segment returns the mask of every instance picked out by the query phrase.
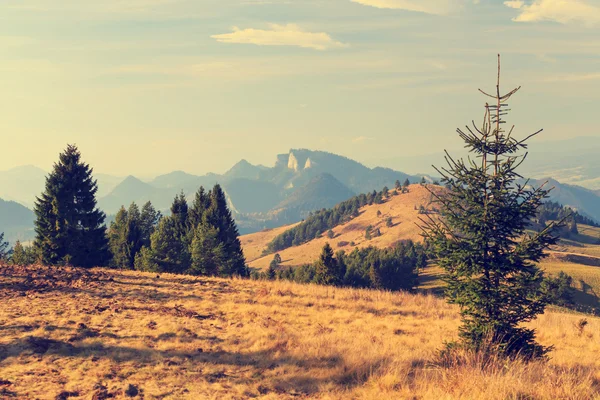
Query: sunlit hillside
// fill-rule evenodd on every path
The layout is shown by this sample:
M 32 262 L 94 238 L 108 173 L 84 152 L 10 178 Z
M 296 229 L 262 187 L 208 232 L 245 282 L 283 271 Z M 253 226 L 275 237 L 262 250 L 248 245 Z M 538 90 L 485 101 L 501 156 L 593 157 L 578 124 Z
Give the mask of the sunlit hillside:
M 51 269 L 3 266 L 0 278 L 0 398 L 79 399 L 135 398 L 156 399 L 281 399 L 304 398 L 347 399 L 600 399 L 599 319 L 549 311 L 533 323 L 543 344 L 555 346 L 548 364 L 504 363 L 483 368 L 474 361 L 450 368 L 435 363 L 437 350 L 456 336 L 458 321 L 456 308 L 433 296 L 244 280 L 230 280 L 103 270 Z M 589 323 L 578 329 L 583 318 Z
M 333 239 L 328 238 L 326 232 L 319 238 L 299 246 L 292 247 L 279 252 L 282 258 L 282 265 L 295 266 L 313 262 L 317 257 L 324 244 L 329 242 L 335 250 L 342 250 L 351 251 L 355 247 L 364 247 L 368 246 L 387 247 L 392 245 L 399 240 L 409 239 L 415 241 L 422 241 L 419 217 L 419 208 L 422 206 L 426 208 L 430 206 L 432 199 L 431 193 L 423 186 L 416 184 L 410 186 L 408 193 L 391 196 L 382 204 L 362 207 L 360 211 L 360 215 L 345 224 L 337 226 L 333 230 L 335 235 Z M 291 227 L 285 227 L 280 229 L 243 236 L 242 242 L 247 260 L 251 267 L 262 269 L 267 268 L 274 255 L 259 256 L 273 238 Z M 365 239 L 365 231 L 368 226 L 372 227 L 374 232 L 378 228 L 382 236 L 375 236 L 370 240 Z M 391 217 L 393 226 L 387 227 L 387 219 Z M 440 190 L 437 186 L 429 185 L 429 189 Z

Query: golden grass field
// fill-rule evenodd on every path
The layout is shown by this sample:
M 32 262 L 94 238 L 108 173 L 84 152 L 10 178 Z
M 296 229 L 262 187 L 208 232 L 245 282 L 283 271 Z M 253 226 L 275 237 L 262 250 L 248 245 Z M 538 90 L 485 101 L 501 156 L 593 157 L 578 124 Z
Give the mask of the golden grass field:
M 484 369 L 474 360 L 452 368 L 436 365 L 436 352 L 455 337 L 459 322 L 456 308 L 431 295 L 334 288 L 279 282 L 217 279 L 96 269 L 89 270 L 2 266 L 0 272 L 0 397 L 26 399 L 80 399 L 133 398 L 156 399 L 301 399 L 600 399 L 600 319 L 550 310 L 533 322 L 542 344 L 556 346 L 548 363 L 501 362 Z M 584 317 L 590 323 L 581 331 L 575 325 Z

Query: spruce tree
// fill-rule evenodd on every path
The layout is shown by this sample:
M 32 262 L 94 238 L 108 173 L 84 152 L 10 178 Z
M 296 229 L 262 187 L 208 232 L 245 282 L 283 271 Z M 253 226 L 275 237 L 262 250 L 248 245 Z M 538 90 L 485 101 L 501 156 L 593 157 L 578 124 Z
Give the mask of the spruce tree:
M 142 208 L 140 217 L 140 221 L 139 225 L 141 238 L 140 239 L 143 246 L 150 247 L 150 238 L 160 220 L 161 216 L 160 212 L 156 210 L 149 200 Z
M 197 226 L 202 223 L 204 213 L 210 205 L 210 191 L 207 195 L 202 185 L 196 193 L 192 206 L 188 211 L 188 225 L 193 232 Z
M 329 243 L 326 243 L 322 250 L 320 257 L 316 264 L 315 281 L 316 283 L 324 285 L 333 285 L 337 283 L 337 263 L 334 257 L 334 253 Z
M 151 237 L 151 253 L 145 255 L 149 257 L 145 261 L 149 264 L 142 268 L 148 270 L 156 269 L 160 272 L 179 273 L 184 273 L 189 267 L 190 260 L 188 247 L 180 235 L 180 221 L 172 216 L 168 216 L 161 219 L 155 231 Z
M 26 256 L 25 251 L 20 241 L 17 240 L 13 249 L 13 252 L 11 256 L 11 262 L 12 264 L 21 266 L 26 265 L 27 259 L 26 261 Z
M 219 230 L 208 224 L 202 223 L 197 226 L 191 245 L 191 266 L 187 273 L 195 275 L 205 275 L 214 276 L 220 274 L 220 270 L 227 261 L 225 258 L 226 256 L 225 244 L 219 240 Z
M 7 261 L 10 255 L 11 255 L 11 251 L 9 247 L 9 243 L 8 242 L 4 240 L 4 233 L 0 231 L 0 261 Z
M 93 179 L 91 167 L 81 160 L 81 154 L 75 145 L 69 145 L 59 158 L 52 171 L 46 179 L 45 190 L 36 200 L 34 209 L 36 217 L 35 226 L 36 234 L 35 245 L 39 252 L 43 263 L 53 265 L 68 263 L 77 266 L 88 267 L 104 265 L 109 260 L 108 244 L 104 222 L 106 215 L 96 207 L 97 182 Z
M 177 232 L 178 237 L 183 237 L 187 236 L 188 230 L 188 206 L 187 201 L 185 195 L 182 190 L 180 194 L 175 197 L 171 207 L 171 216 L 175 225 Z
M 239 238 L 239 233 L 236 224 L 228 207 L 226 198 L 221 186 L 216 184 L 210 193 L 210 205 L 204 214 L 203 221 L 216 229 L 218 233 L 219 243 L 223 245 L 223 254 L 222 263 L 219 267 L 219 274 L 225 276 L 239 275 L 240 276 L 247 276 L 248 272 L 245 263 L 245 259 Z
M 117 213 L 113 222 L 112 222 L 108 232 L 109 244 L 110 251 L 112 255 L 111 265 L 116 268 L 127 268 L 129 263 L 128 256 L 128 243 L 127 239 L 128 235 L 128 214 L 124 207 L 121 207 Z
M 441 220 L 436 220 L 428 216 L 424 221 L 424 234 L 439 265 L 445 270 L 446 294 L 450 302 L 460 305 L 462 320 L 460 334 L 461 342 L 453 344 L 478 351 L 492 351 L 507 356 L 519 355 L 527 359 L 544 356 L 549 349 L 536 343 L 534 330 L 521 326 L 544 311 L 546 301 L 541 289 L 542 273 L 535 263 L 544 257 L 544 250 L 557 240 L 551 225 L 534 234 L 526 231 L 549 192 L 543 188 L 531 188 L 527 182 L 519 183 L 520 176 L 516 170 L 526 156 L 526 140 L 541 131 L 535 133 L 522 140 L 514 139 L 512 127 L 507 133 L 504 128 L 507 102 L 518 88 L 502 96 L 500 90 L 500 59 L 498 59 L 498 81 L 494 95 L 484 94 L 494 100 L 493 104 L 486 104 L 483 124 L 479 128 L 475 123 L 464 130 L 458 129 L 459 135 L 475 158 L 454 159 L 446 152 L 447 167 L 438 170 L 448 191 L 430 190 L 441 208 Z

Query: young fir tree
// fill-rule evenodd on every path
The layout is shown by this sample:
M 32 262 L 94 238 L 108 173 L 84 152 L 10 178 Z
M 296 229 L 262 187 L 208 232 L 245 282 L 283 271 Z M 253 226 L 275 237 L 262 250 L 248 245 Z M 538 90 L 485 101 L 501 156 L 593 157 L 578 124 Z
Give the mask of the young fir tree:
M 225 245 L 219 239 L 219 230 L 211 225 L 204 223 L 200 223 L 196 228 L 191 245 L 191 266 L 188 273 L 195 275 L 207 275 L 212 276 L 219 275 L 219 269 L 226 262 L 225 257 Z
M 204 214 L 203 223 L 208 224 L 217 230 L 218 238 L 218 243 L 223 246 L 222 251 L 223 255 L 219 269 L 219 275 L 226 276 L 238 275 L 247 277 L 248 273 L 245 263 L 245 258 L 242 249 L 238 230 L 232 215 L 228 207 L 226 198 L 221 186 L 216 184 L 210 193 L 210 205 Z
M 142 246 L 150 247 L 150 238 L 155 229 L 159 222 L 161 217 L 161 213 L 155 209 L 151 202 L 149 200 L 142 208 L 140 218 L 140 224 L 139 222 L 141 239 Z
M 316 262 L 315 281 L 316 283 L 324 285 L 333 285 L 337 283 L 337 278 L 338 274 L 337 267 L 337 262 L 334 257 L 334 253 L 329 243 L 326 243 L 322 250 L 321 254 L 318 261 Z
M 111 266 L 118 268 L 127 268 L 129 263 L 128 254 L 128 243 L 127 239 L 128 235 L 128 214 L 124 207 L 121 207 L 117 213 L 114 220 L 111 224 L 108 232 L 109 244 L 109 248 L 112 255 Z
M 11 251 L 9 247 L 9 243 L 8 242 L 4 240 L 4 233 L 0 231 L 0 261 L 4 261 L 8 260 L 9 256 L 11 255 Z
M 36 200 L 34 209 L 36 217 L 35 226 L 36 235 L 35 244 L 43 263 L 51 265 L 68 263 L 77 266 L 88 267 L 104 265 L 109 260 L 108 244 L 104 222 L 106 215 L 96 207 L 97 182 L 92 178 L 92 169 L 82 161 L 80 151 L 73 145 L 69 145 L 65 151 L 61 154 L 58 162 L 54 166 L 53 170 L 46 179 L 45 190 Z
M 175 224 L 176 230 L 176 235 L 182 238 L 187 237 L 188 231 L 189 230 L 188 223 L 188 206 L 187 201 L 185 195 L 182 190 L 180 194 L 175 197 L 171 207 L 171 216 Z
M 542 273 L 535 264 L 544 256 L 544 250 L 556 241 L 552 225 L 536 233 L 527 233 L 526 229 L 549 192 L 543 188 L 532 189 L 527 182 L 519 183 L 519 175 L 516 170 L 527 155 L 521 153 L 527 148 L 526 139 L 518 140 L 512 137 L 513 127 L 506 133 L 503 118 L 507 113 L 506 102 L 518 89 L 501 96 L 500 89 L 500 63 L 498 58 L 498 81 L 495 95 L 488 95 L 495 103 L 485 105 L 485 114 L 482 126 L 467 127 L 466 132 L 459 129 L 458 134 L 475 157 L 456 161 L 446 152 L 447 167 L 438 170 L 448 191 L 431 191 L 441 208 L 441 221 L 428 217 L 424 221 L 424 234 L 440 266 L 445 270 L 447 286 L 446 294 L 450 301 L 460 306 L 462 321 L 460 332 L 461 343 L 456 344 L 477 351 L 493 351 L 506 356 L 519 355 L 528 359 L 543 356 L 550 350 L 536 343 L 534 330 L 521 326 L 544 311 L 546 301 L 541 289 Z
M 196 193 L 194 200 L 191 207 L 188 212 L 188 225 L 193 232 L 196 227 L 202 223 L 204 213 L 210 205 L 210 191 L 207 195 L 202 185 Z
M 12 264 L 21 266 L 26 265 L 26 257 L 24 248 L 21 243 L 20 241 L 17 241 L 14 246 L 12 255 L 11 256 L 11 262 Z
M 133 202 L 127 211 L 123 206 L 115 217 L 115 221 L 111 223 L 108 233 L 110 251 L 113 257 L 111 263 L 113 267 L 125 269 L 133 269 L 136 256 L 144 245 L 142 227 L 142 217 L 138 206 Z

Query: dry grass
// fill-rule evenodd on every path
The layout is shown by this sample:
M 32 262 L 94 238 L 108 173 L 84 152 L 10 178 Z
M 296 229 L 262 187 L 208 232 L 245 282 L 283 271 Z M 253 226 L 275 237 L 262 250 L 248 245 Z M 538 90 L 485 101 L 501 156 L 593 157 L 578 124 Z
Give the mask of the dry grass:
M 352 251 L 353 247 L 348 244 L 354 242 L 355 246 L 360 248 L 369 246 L 384 247 L 389 247 L 399 240 L 422 241 L 418 209 L 421 205 L 427 207 L 431 201 L 431 195 L 428 190 L 420 185 L 410 185 L 409 193 L 392 196 L 382 204 L 362 207 L 360 215 L 349 222 L 338 226 L 333 229 L 335 235 L 334 239 L 329 239 L 325 233 L 320 237 L 302 245 L 289 248 L 279 252 L 283 261 L 282 265 L 295 266 L 313 262 L 319 255 L 323 246 L 329 242 L 335 250 L 341 249 Z M 245 254 L 250 266 L 259 269 L 267 269 L 274 256 L 256 257 L 256 253 L 260 255 L 267 245 L 276 235 L 272 231 L 257 234 L 242 236 L 242 242 Z M 370 226 L 381 231 L 381 236 L 366 240 L 365 235 L 366 228 Z M 386 227 L 386 221 L 388 217 L 392 218 L 393 227 Z M 287 229 L 278 228 L 277 234 Z M 338 245 L 343 242 L 348 243 L 342 247 Z M 382 214 L 377 216 L 378 210 Z
M 244 399 L 248 398 L 403 399 L 600 399 L 600 320 L 586 317 L 589 322 L 582 332 L 575 326 L 582 316 L 548 312 L 533 323 L 543 344 L 556 346 L 549 364 L 498 363 L 484 370 L 474 359 L 449 369 L 432 365 L 437 350 L 455 337 L 458 322 L 456 309 L 434 296 L 349 289 L 340 289 L 280 282 L 211 279 L 102 270 L 85 271 L 71 270 L 46 280 L 47 269 L 2 267 L 0 278 L 0 397 L 53 399 L 62 392 L 84 398 L 125 397 L 125 387 L 133 384 L 139 391 L 138 398 L 155 399 Z

